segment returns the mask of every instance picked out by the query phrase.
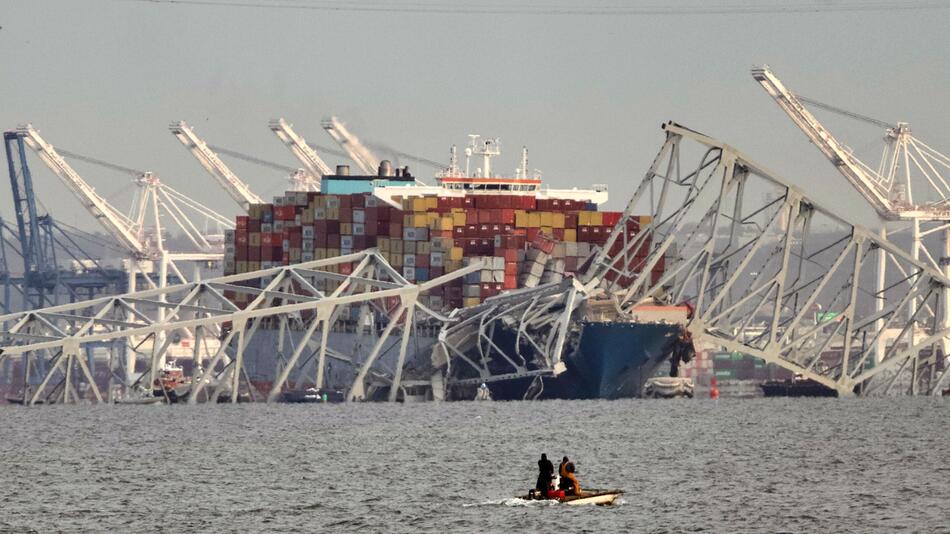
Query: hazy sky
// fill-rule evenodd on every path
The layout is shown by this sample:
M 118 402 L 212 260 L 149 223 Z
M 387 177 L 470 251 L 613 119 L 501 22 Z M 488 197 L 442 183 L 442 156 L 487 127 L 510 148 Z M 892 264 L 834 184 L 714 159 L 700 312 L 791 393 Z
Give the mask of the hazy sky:
M 888 121 L 909 121 L 919 138 L 950 153 L 950 9 L 770 13 L 543 15 L 532 1 L 521 14 L 427 13 L 425 6 L 453 9 L 449 1 L 393 1 L 394 6 L 423 6 L 411 13 L 197 5 L 102 0 L 80 1 L 6 0 L 0 4 L 0 125 L 7 129 L 31 121 L 53 145 L 127 166 L 155 171 L 170 185 L 231 216 L 239 210 L 166 128 L 171 120 L 186 119 L 207 142 L 293 166 L 298 164 L 267 128 L 268 119 L 282 116 L 294 123 L 299 133 L 318 144 L 331 144 L 318 121 L 333 113 L 361 137 L 440 161 L 446 159 L 450 144 L 465 145 L 469 132 L 500 137 L 504 153 L 494 170 L 513 171 L 522 144 L 529 146 L 531 166 L 542 170 L 552 188 L 609 183 L 612 209 L 620 209 L 663 142 L 659 124 L 671 119 L 732 144 L 851 217 L 871 223 L 870 210 L 749 75 L 750 66 L 767 62 L 794 91 Z M 37 158 L 30 159 L 43 204 L 59 219 L 88 228 L 97 227 Z M 129 177 L 79 162 L 74 166 L 96 188 L 127 209 Z M 285 188 L 285 174 L 223 157 L 260 195 L 269 197 Z M 878 130 L 830 120 L 855 137 L 846 141 L 858 148 L 879 138 Z M 5 170 L 0 215 L 13 219 Z M 300 0 L 273 5 L 340 6 L 333 2 Z M 354 6 L 386 5 L 358 0 Z M 589 5 L 560 1 L 558 6 Z M 699 5 L 653 2 L 648 5 Z

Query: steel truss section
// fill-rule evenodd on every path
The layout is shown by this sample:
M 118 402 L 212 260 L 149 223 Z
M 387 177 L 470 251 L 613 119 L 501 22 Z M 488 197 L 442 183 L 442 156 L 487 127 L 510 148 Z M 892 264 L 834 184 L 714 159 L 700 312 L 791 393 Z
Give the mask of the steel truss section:
M 560 358 L 570 343 L 571 319 L 573 313 L 585 298 L 571 278 L 564 281 L 516 291 L 489 299 L 479 306 L 455 310 L 450 317 L 453 321 L 445 323 L 433 351 L 432 363 L 445 377 L 444 388 L 536 376 L 554 376 L 565 370 Z M 444 396 L 443 392 L 433 392 L 436 398 Z
M 615 295 L 622 309 L 628 310 L 643 297 L 663 295 L 677 303 L 686 301 L 694 310 L 689 328 L 695 339 L 754 356 L 793 371 L 836 390 L 841 396 L 878 393 L 938 394 L 947 382 L 947 356 L 937 349 L 950 330 L 935 318 L 944 315 L 949 279 L 881 237 L 840 217 L 832 205 L 813 199 L 730 146 L 671 122 L 663 126 L 667 138 L 604 248 L 596 255 L 585 281 Z M 877 261 L 887 261 L 903 273 L 900 280 L 878 290 L 875 275 Z M 652 219 L 637 231 L 632 230 L 633 212 L 647 209 Z M 875 347 L 881 341 L 888 345 L 877 359 Z M 665 268 L 662 276 L 650 276 L 659 265 Z
M 418 285 L 406 281 L 375 249 L 333 258 L 119 295 L 31 311 L 0 316 L 0 365 L 5 358 L 25 357 L 28 362 L 48 369 L 40 385 L 24 396 L 24 403 L 77 401 L 81 396 L 101 402 L 107 400 L 82 354 L 88 347 L 106 345 L 138 353 L 148 359 L 150 369 L 137 380 L 146 380 L 149 391 L 159 377 L 173 336 L 190 336 L 194 341 L 194 370 L 188 397 L 190 403 L 228 398 L 236 403 L 242 389 L 256 399 L 264 398 L 251 383 L 243 367 L 247 348 L 261 327 L 302 332 L 292 344 L 289 359 L 279 365 L 267 400 L 276 400 L 292 372 L 302 360 L 316 360 L 316 375 L 309 382 L 321 388 L 327 358 L 348 359 L 328 347 L 327 337 L 347 305 L 373 307 L 384 326 L 370 352 L 360 361 L 350 361 L 358 371 L 347 393 L 347 400 L 364 400 L 367 380 L 386 380 L 390 386 L 389 401 L 397 400 L 406 367 L 410 334 L 418 321 L 443 321 L 447 319 L 419 302 L 420 294 L 481 268 L 480 262 Z M 388 339 L 400 331 L 399 350 L 394 368 L 378 365 Z M 338 274 L 344 264 L 352 268 L 352 274 Z M 116 376 L 110 358 L 110 376 Z M 283 336 L 276 352 L 284 349 Z M 234 302 L 250 301 L 241 308 Z

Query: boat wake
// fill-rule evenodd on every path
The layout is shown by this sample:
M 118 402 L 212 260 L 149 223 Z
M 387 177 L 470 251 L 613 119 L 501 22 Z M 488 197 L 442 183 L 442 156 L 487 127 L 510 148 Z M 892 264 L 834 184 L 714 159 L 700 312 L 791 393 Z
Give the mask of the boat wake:
M 463 504 L 463 507 L 498 506 L 523 507 L 546 506 L 558 505 L 557 501 L 551 500 L 531 500 L 514 497 L 505 499 L 488 501 L 476 503 Z

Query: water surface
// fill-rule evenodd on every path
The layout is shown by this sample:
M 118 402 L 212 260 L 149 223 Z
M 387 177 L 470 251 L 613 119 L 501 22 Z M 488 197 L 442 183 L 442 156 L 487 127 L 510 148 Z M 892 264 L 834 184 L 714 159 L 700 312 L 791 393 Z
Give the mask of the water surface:
M 895 531 L 950 532 L 946 509 L 950 498 L 950 401 L 937 398 L 898 399 L 825 399 L 560 401 L 492 403 L 305 405 L 97 406 L 0 407 L 0 530 L 148 532 L 166 531 L 431 532 L 683 532 L 846 532 Z M 566 454 L 576 462 L 581 483 L 588 487 L 620 487 L 627 491 L 619 507 L 556 507 L 511 498 L 533 486 L 540 452 L 556 460 Z

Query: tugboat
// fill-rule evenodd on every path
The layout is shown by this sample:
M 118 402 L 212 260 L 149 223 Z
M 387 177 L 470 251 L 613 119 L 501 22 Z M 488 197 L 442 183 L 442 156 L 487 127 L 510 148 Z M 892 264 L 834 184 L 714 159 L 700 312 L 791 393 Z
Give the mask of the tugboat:
M 162 369 L 159 376 L 153 385 L 153 397 L 163 397 L 171 404 L 182 402 L 186 399 L 191 387 L 191 379 L 186 377 L 182 368 L 174 364 L 169 362 Z

